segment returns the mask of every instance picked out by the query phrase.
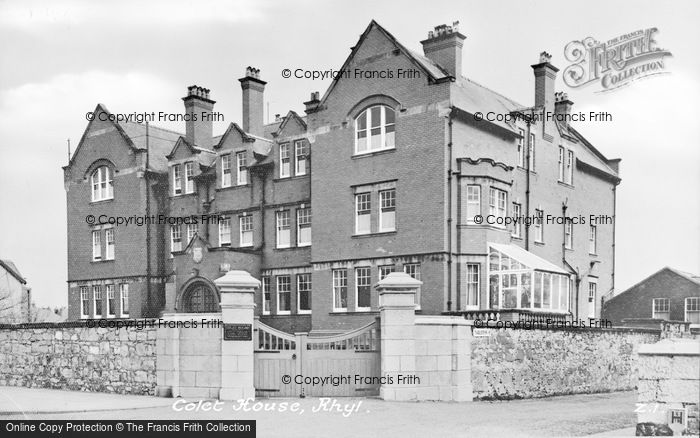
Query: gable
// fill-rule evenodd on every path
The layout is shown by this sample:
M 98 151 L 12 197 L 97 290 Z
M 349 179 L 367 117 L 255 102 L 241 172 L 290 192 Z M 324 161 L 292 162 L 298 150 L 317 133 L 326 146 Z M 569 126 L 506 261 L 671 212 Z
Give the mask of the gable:
M 168 160 L 173 161 L 183 160 L 189 158 L 193 157 L 196 153 L 183 137 L 180 137 L 170 153 L 167 155 Z
M 290 111 L 283 121 L 280 125 L 278 130 L 276 133 L 276 137 L 279 139 L 290 137 L 297 137 L 305 134 L 307 130 L 306 124 L 294 111 Z
M 136 162 L 135 156 L 138 151 L 124 131 L 118 124 L 109 120 L 111 114 L 103 105 L 98 104 L 93 112 L 94 118 L 88 124 L 66 168 L 74 179 L 81 179 L 93 163 L 99 160 L 103 160 L 114 164 L 117 169 L 122 169 L 135 166 Z

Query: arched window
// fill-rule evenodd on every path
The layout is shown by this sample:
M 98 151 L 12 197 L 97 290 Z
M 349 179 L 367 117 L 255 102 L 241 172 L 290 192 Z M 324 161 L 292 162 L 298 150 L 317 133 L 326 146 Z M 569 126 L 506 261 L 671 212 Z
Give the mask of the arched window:
M 93 172 L 91 177 L 92 197 L 92 201 L 99 201 L 113 198 L 113 184 L 111 170 L 106 166 L 100 166 Z
M 183 299 L 182 310 L 187 313 L 210 313 L 219 312 L 219 301 L 217 295 L 208 284 L 198 282 L 189 286 L 183 295 Z
M 390 107 L 383 105 L 378 105 L 367 108 L 355 119 L 355 153 L 360 154 L 372 152 L 380 150 L 391 149 L 395 148 L 395 111 Z

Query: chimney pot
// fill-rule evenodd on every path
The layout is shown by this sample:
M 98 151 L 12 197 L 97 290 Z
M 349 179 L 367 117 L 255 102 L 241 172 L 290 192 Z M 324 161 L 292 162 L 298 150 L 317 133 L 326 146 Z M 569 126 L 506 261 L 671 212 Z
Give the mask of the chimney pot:
M 434 31 L 429 31 L 427 39 L 421 42 L 425 56 L 443 68 L 453 77 L 458 78 L 461 76 L 462 53 L 463 41 L 467 38 L 458 31 L 459 21 L 454 21 L 451 26 L 443 24 L 434 27 Z
M 244 131 L 259 136 L 263 136 L 264 116 L 264 90 L 266 82 L 260 79 L 260 70 L 248 65 L 245 72 L 245 76 L 239 80 L 242 90 L 242 115 L 243 113 L 242 127 Z
M 184 102 L 186 113 L 190 116 L 186 123 L 186 139 L 190 144 L 205 148 L 211 148 L 213 145 L 213 124 L 211 120 L 206 114 L 211 114 L 215 101 L 211 100 L 209 94 L 210 90 L 196 85 L 187 87 L 187 96 L 182 98 Z

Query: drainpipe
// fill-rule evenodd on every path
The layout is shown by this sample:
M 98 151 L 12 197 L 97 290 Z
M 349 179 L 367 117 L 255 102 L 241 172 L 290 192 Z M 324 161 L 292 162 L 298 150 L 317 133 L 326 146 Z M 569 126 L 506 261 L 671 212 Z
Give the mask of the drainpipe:
M 611 289 L 614 293 L 615 287 L 615 266 L 616 244 L 616 189 L 618 182 L 612 187 L 613 201 L 613 212 L 612 243 L 612 262 Z
M 146 292 L 146 311 L 148 316 L 152 316 L 152 299 L 151 295 L 152 291 L 151 286 L 151 224 L 146 223 L 146 279 L 147 283 Z M 147 121 L 146 126 L 146 162 L 145 166 L 144 179 L 146 186 L 146 217 L 150 219 L 150 193 L 149 170 L 149 124 Z
M 452 225 L 453 221 L 452 212 L 453 207 L 452 196 L 452 175 L 453 169 L 452 165 L 453 157 L 453 130 L 452 111 L 455 108 L 452 108 L 448 116 L 448 134 L 449 138 L 447 146 L 448 146 L 448 157 L 449 161 L 447 173 L 448 173 L 447 178 L 448 189 L 447 198 L 448 209 L 447 226 L 448 251 L 447 266 L 447 276 L 448 280 L 447 287 L 448 296 L 447 305 L 447 312 L 451 311 L 452 303 L 452 255 L 453 251 L 452 232 Z
M 525 203 L 525 216 L 528 217 L 530 216 L 530 161 L 531 139 L 531 118 L 525 118 L 527 127 L 526 140 L 524 143 L 526 150 L 526 180 Z M 525 220 L 525 250 L 529 252 L 529 244 L 530 240 L 529 235 L 530 222 Z

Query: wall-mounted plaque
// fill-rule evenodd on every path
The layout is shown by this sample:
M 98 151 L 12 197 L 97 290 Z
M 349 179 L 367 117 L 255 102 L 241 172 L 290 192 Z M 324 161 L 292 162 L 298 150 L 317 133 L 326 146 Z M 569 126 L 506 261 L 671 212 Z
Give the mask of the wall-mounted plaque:
M 252 341 L 252 324 L 224 324 L 224 341 Z

